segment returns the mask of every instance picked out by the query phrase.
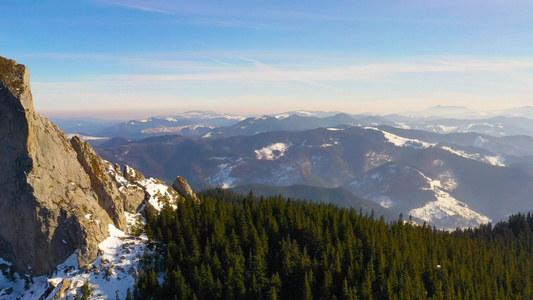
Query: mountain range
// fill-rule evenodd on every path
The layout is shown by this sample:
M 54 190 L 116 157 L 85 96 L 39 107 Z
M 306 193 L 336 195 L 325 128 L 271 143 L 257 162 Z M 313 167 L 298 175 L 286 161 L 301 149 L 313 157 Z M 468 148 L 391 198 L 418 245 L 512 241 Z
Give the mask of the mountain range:
M 323 112 L 295 111 L 270 115 L 248 117 L 205 111 L 192 111 L 181 114 L 165 116 L 157 116 L 143 119 L 124 121 L 113 121 L 83 118 L 79 119 L 53 119 L 62 130 L 72 135 L 77 134 L 93 144 L 98 144 L 105 140 L 118 137 L 130 139 L 138 139 L 171 134 L 177 134 L 189 137 L 220 138 L 241 135 L 251 135 L 271 131 L 298 131 L 323 127 L 332 127 L 341 125 L 360 126 L 374 126 L 385 125 L 405 129 L 415 129 L 438 133 L 460 133 L 473 132 L 498 137 L 518 135 L 524 135 L 533 136 L 533 117 L 528 115 L 529 108 L 513 109 L 481 114 L 471 114 L 461 116 L 449 112 L 469 110 L 461 107 L 450 107 L 440 106 L 425 110 L 427 117 L 408 113 L 404 115 L 395 114 L 391 115 L 361 114 L 352 115 L 336 112 Z M 441 116 L 429 114 L 432 112 L 442 112 Z M 522 110 L 526 112 L 520 114 Z
M 179 175 L 196 184 L 229 188 L 253 184 L 276 186 L 287 186 L 302 184 L 326 188 L 342 188 L 354 194 L 372 201 L 396 214 L 408 214 L 443 228 L 467 227 L 500 219 L 511 212 L 529 210 L 533 200 L 528 196 L 533 182 L 531 161 L 533 138 L 525 136 L 496 137 L 474 133 L 453 133 L 445 134 L 386 126 L 341 126 L 298 131 L 268 131 L 251 135 L 193 139 L 180 136 L 164 136 L 136 141 L 113 139 L 99 146 L 97 151 L 104 158 L 114 162 L 131 165 L 149 175 L 170 180 Z M 288 117 L 290 122 L 302 117 Z M 271 118 L 262 118 L 257 121 L 267 121 Z M 332 119 L 324 118 L 321 123 Z

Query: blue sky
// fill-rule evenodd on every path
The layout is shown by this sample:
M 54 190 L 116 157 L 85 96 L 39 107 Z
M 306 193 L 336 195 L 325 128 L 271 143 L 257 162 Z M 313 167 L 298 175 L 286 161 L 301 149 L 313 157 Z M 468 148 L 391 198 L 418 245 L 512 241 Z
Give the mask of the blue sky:
M 495 109 L 533 104 L 533 1 L 455 1 L 414 1 L 321 1 L 240 1 L 167 1 L 123 0 L 47 1 L 3 0 L 0 4 L 0 55 L 27 65 L 32 73 L 32 86 L 37 110 L 48 116 L 139 117 L 183 112 L 189 110 L 212 110 L 231 113 L 272 113 L 298 109 L 388 113 L 422 109 L 436 105 L 463 105 L 478 109 Z

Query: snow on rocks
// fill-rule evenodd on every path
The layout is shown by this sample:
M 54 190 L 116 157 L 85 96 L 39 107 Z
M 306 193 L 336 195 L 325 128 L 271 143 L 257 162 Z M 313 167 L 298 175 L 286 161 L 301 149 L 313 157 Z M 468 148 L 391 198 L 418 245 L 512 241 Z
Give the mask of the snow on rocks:
M 109 224 L 109 237 L 99 244 L 100 253 L 97 259 L 91 264 L 83 268 L 79 268 L 77 260 L 77 253 L 73 254 L 64 262 L 56 267 L 52 274 L 33 278 L 28 275 L 9 274 L 8 268 L 11 264 L 0 258 L 0 283 L 0 299 L 12 300 L 10 299 L 73 299 L 77 294 L 81 295 L 80 289 L 87 281 L 93 289 L 90 299 L 114 299 L 118 296 L 121 300 L 126 298 L 128 289 L 133 293 L 133 287 L 138 275 L 139 263 L 143 256 L 146 249 L 147 236 L 143 235 L 136 237 L 120 230 Z M 133 226 L 138 220 L 142 220 L 141 216 L 126 213 L 129 225 Z
M 147 209 L 151 210 L 160 211 L 164 206 L 168 204 L 173 208 L 177 208 L 177 204 L 180 198 L 179 194 L 173 189 L 159 180 L 154 178 L 142 180 L 137 183 L 142 186 L 148 195 L 148 199 L 146 204 Z

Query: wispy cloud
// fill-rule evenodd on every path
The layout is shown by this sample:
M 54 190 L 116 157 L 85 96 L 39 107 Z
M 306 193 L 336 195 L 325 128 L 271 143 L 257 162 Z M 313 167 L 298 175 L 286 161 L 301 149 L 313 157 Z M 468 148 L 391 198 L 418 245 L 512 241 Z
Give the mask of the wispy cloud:
M 193 18 L 187 23 L 194 26 L 217 27 L 235 28 L 248 29 L 259 30 L 261 31 L 266 30 L 270 30 L 275 28 L 275 26 L 262 22 L 243 20 L 222 18 L 218 17 L 207 18 L 205 17 L 196 17 L 198 18 Z
M 274 81 L 297 82 L 326 87 L 325 82 L 367 82 L 393 75 L 415 73 L 466 73 L 487 72 L 491 73 L 514 72 L 523 72 L 528 73 L 533 67 L 533 59 L 527 58 L 486 58 L 459 56 L 434 56 L 399 59 L 390 59 L 384 58 L 377 61 L 365 63 L 348 62 L 353 60 L 350 54 L 339 54 L 333 60 L 328 53 L 308 55 L 302 54 L 291 56 L 288 65 L 282 53 L 268 53 L 267 58 L 268 62 L 253 57 L 244 52 L 221 51 L 205 44 L 211 51 L 196 51 L 185 49 L 176 52 L 144 54 L 95 54 L 73 53 L 44 53 L 29 55 L 32 57 L 63 60 L 67 59 L 78 60 L 101 60 L 106 61 L 110 64 L 136 68 L 150 69 L 150 72 L 137 73 L 129 71 L 127 75 L 112 74 L 114 76 L 136 77 L 157 80 L 167 80 L 246 81 Z
M 161 9 L 157 8 L 140 5 L 131 4 L 122 2 L 112 2 L 109 4 L 122 7 L 135 10 L 139 10 L 147 12 L 165 14 L 170 15 L 174 15 L 175 13 L 174 11 Z
M 378 82 L 402 74 L 447 73 L 476 73 L 491 72 L 495 73 L 523 71 L 533 67 L 533 61 L 508 60 L 492 59 L 487 60 L 463 58 L 417 59 L 409 62 L 387 63 L 379 63 L 358 65 L 314 67 L 303 68 L 296 70 L 281 69 L 250 58 L 238 57 L 243 61 L 251 62 L 251 65 L 231 63 L 196 53 L 198 55 L 213 62 L 228 67 L 215 72 L 203 72 L 172 74 L 160 74 L 150 75 L 142 74 L 114 75 L 110 78 L 117 80 L 178 81 L 213 81 L 231 83 L 256 82 L 271 83 L 288 82 L 286 83 L 296 82 L 328 88 L 333 87 L 325 83 L 343 82 Z

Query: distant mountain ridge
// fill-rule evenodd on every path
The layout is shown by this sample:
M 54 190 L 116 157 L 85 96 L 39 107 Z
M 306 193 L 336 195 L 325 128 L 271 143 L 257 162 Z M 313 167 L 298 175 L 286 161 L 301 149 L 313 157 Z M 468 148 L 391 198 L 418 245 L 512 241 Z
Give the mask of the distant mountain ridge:
M 272 131 L 246 136 L 192 139 L 178 136 L 172 136 L 104 145 L 97 151 L 108 160 L 132 165 L 148 174 L 171 180 L 179 172 L 192 182 L 229 188 L 249 184 L 262 184 L 278 186 L 301 184 L 331 188 L 341 186 L 384 207 L 415 216 L 444 228 L 451 228 L 477 225 L 516 211 L 528 210 L 533 200 L 525 193 L 514 193 L 513 190 L 529 191 L 529 186 L 533 186 L 533 177 L 522 167 L 515 167 L 511 164 L 529 165 L 533 138 L 519 137 L 506 137 L 500 138 L 474 133 L 457 133 L 441 134 L 424 131 L 384 126 L 342 126 L 299 131 Z M 488 195 L 483 188 L 484 184 L 495 188 Z M 480 182 L 472 181 L 471 177 L 486 178 Z M 513 205 L 503 206 L 501 201 L 507 201 Z M 271 121 L 269 117 L 256 121 Z M 514 175 L 522 179 L 513 181 Z M 503 192 L 496 193 L 496 187 Z
M 481 113 L 474 113 L 466 107 L 444 106 L 437 106 L 425 110 L 418 114 L 414 112 L 406 112 L 405 115 L 350 114 L 335 112 L 305 111 L 292 111 L 284 113 L 249 117 L 206 111 L 191 111 L 176 115 L 157 116 L 148 118 L 113 123 L 112 121 L 82 118 L 78 119 L 55 119 L 63 130 L 70 134 L 75 134 L 88 137 L 93 144 L 101 143 L 94 138 L 112 138 L 119 137 L 131 139 L 142 139 L 147 137 L 165 135 L 174 133 L 193 138 L 216 138 L 243 135 L 251 135 L 271 131 L 299 131 L 323 127 L 350 126 L 376 126 L 385 125 L 405 129 L 417 129 L 431 132 L 442 133 L 474 132 L 498 137 L 518 135 L 524 135 L 533 136 L 533 114 L 527 113 L 529 107 Z

